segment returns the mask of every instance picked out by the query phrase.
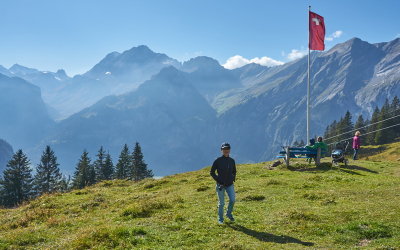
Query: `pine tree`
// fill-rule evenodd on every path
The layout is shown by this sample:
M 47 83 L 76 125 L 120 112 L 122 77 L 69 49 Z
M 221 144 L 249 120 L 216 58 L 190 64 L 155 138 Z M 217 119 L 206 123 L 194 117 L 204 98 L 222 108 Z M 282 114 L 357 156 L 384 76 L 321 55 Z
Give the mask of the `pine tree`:
M 96 182 L 98 182 L 104 180 L 111 180 L 113 176 L 114 168 L 111 157 L 109 153 L 106 154 L 103 148 L 104 147 L 101 147 L 98 152 L 97 157 L 97 159 L 94 164 L 95 169 L 96 173 Z
M 89 164 L 89 180 L 88 185 L 92 185 L 96 183 L 96 176 L 95 169 L 93 164 Z
M 326 144 L 327 143 L 332 142 L 337 140 L 337 138 L 335 137 L 338 133 L 337 132 L 337 122 L 335 119 L 330 126 L 327 128 L 324 136 Z
M 103 146 L 101 146 L 99 150 L 97 156 L 96 154 L 97 158 L 94 163 L 95 174 L 96 176 L 95 178 L 97 183 L 98 182 L 104 180 L 105 180 L 104 173 L 103 174 L 105 163 L 105 152 L 103 148 Z
M 358 118 L 354 126 L 354 130 L 360 131 L 361 135 L 364 135 L 366 132 L 366 128 L 362 128 L 365 127 L 367 125 L 365 121 L 364 120 L 363 116 L 360 114 L 358 117 Z
M 354 130 L 354 126 L 352 120 L 352 116 L 350 112 L 348 110 L 342 120 L 341 118 L 340 124 L 338 127 L 338 134 L 343 134 L 339 136 L 338 137 L 338 141 L 342 141 L 352 137 L 353 133 L 351 132 Z
M 396 95 L 393 99 L 391 104 L 390 107 L 391 116 L 394 117 L 396 117 L 391 120 L 391 124 L 389 125 L 395 125 L 400 124 L 400 101 L 398 97 Z M 390 129 L 390 133 L 393 141 L 399 137 L 400 137 L 400 126 L 395 126 Z
M 88 153 L 85 149 L 76 167 L 76 169 L 73 178 L 73 188 L 75 188 L 80 189 L 90 185 L 93 184 L 94 174 L 94 169 L 92 165 L 90 163 L 90 158 L 88 157 Z
M 370 125 L 367 129 L 367 132 L 368 134 L 366 138 L 366 144 L 370 145 L 374 145 L 375 143 L 375 136 L 376 132 L 373 132 L 376 130 L 377 126 L 378 125 L 374 123 L 376 123 L 379 121 L 380 111 L 378 107 L 376 107 L 373 113 L 371 118 Z
M 113 164 L 112 159 L 109 153 L 107 153 L 106 157 L 103 171 L 103 175 L 105 180 L 111 180 L 113 178 L 114 172 L 114 168 Z
M 4 207 L 5 205 L 5 200 L 6 194 L 2 183 L 4 182 L 2 178 L 0 176 L 0 208 Z
M 44 193 L 50 193 L 58 191 L 59 186 L 62 176 L 60 172 L 59 165 L 57 162 L 57 158 L 54 153 L 50 146 L 46 146 L 46 147 L 42 154 L 40 163 L 36 166 L 36 173 L 34 179 L 34 187 L 36 195 L 40 195 Z
M 17 205 L 33 197 L 33 184 L 32 170 L 30 167 L 30 162 L 26 156 L 21 149 L 14 154 L 12 158 L 8 163 L 6 168 L 3 173 L 3 178 L 1 183 L 3 196 L 2 199 L 3 205 L 9 207 Z
M 389 129 L 384 129 L 391 125 L 391 120 L 386 120 L 393 116 L 390 112 L 390 106 L 389 101 L 387 98 L 380 112 L 379 119 L 380 123 L 378 123 L 376 128 L 378 130 L 375 135 L 375 144 L 379 145 L 387 143 L 391 141 L 392 137 L 392 136 Z
M 145 163 L 143 158 L 144 158 L 142 153 L 140 143 L 136 142 L 134 150 L 132 154 L 132 167 L 130 175 L 130 179 L 133 180 L 138 181 L 146 178 L 150 178 L 154 176 L 153 175 L 152 170 L 147 169 L 147 164 Z
M 71 178 L 69 174 L 67 179 L 65 175 L 64 175 L 61 180 L 59 184 L 58 190 L 61 192 L 66 192 L 70 191 L 72 187 L 71 188 L 72 183 L 71 185 Z
M 331 131 L 330 130 L 330 125 L 328 125 L 325 130 L 324 134 L 324 138 L 329 138 L 330 136 Z
M 119 159 L 116 166 L 115 174 L 115 178 L 118 179 L 125 179 L 129 177 L 129 171 L 131 168 L 131 158 L 128 146 L 129 145 L 125 144 L 120 154 Z

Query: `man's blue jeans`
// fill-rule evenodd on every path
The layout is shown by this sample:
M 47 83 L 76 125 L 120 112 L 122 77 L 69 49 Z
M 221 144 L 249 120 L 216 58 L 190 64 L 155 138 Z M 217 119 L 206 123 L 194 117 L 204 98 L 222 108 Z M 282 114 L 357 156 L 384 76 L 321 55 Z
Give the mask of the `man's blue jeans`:
M 231 185 L 227 187 L 222 187 L 221 191 L 220 189 L 219 191 L 219 186 L 217 183 L 216 187 L 216 191 L 218 196 L 218 213 L 219 221 L 223 221 L 224 220 L 223 218 L 225 199 L 225 190 L 228 195 L 229 199 L 229 201 L 228 208 L 226 213 L 228 217 L 231 217 L 232 215 L 233 208 L 235 201 L 235 197 L 234 184 Z

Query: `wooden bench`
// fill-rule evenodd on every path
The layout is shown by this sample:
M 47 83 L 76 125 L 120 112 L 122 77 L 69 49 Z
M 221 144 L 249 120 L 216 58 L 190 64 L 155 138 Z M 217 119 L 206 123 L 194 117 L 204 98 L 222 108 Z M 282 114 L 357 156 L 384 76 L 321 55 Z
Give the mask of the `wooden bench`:
M 315 163 L 317 167 L 320 163 L 321 158 L 323 158 L 326 152 L 325 151 L 321 151 L 321 148 L 316 149 L 310 149 L 299 147 L 292 147 L 287 146 L 283 147 L 284 150 L 279 152 L 277 158 L 281 158 L 285 160 L 286 166 L 289 166 L 290 158 L 302 158 L 311 159 L 309 158 L 315 159 Z

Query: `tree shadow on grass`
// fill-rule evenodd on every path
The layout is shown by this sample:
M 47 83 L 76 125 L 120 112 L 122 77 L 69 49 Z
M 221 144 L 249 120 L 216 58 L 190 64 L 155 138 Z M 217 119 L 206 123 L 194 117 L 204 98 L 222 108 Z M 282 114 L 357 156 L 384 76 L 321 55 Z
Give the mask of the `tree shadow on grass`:
M 281 235 L 276 235 L 265 232 L 255 231 L 257 230 L 250 229 L 241 225 L 235 224 L 228 224 L 226 225 L 234 230 L 242 232 L 259 240 L 259 241 L 266 242 L 271 242 L 283 244 L 292 243 L 300 244 L 306 246 L 313 246 L 314 244 L 315 243 L 309 242 L 305 242 L 295 238 L 289 236 Z

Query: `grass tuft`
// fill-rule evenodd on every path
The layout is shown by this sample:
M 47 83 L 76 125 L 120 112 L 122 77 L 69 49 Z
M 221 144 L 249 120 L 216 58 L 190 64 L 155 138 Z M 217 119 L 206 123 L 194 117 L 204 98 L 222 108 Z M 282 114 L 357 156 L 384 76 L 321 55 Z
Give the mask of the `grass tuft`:
M 135 247 L 143 241 L 142 237 L 148 233 L 144 229 L 140 228 L 119 227 L 117 228 L 109 228 L 100 228 L 92 232 L 85 233 L 77 239 L 72 242 L 72 246 L 76 249 L 86 249 L 94 247 L 107 248 L 128 248 Z
M 371 240 L 383 238 L 388 238 L 392 237 L 392 232 L 393 228 L 385 224 L 377 222 L 362 221 L 360 222 L 351 222 L 347 224 L 343 225 L 336 229 L 336 232 L 340 234 L 336 239 L 336 242 L 341 243 L 350 241 L 355 243 L 361 240 Z
M 271 179 L 267 181 L 266 185 L 279 185 L 284 184 L 282 182 L 275 179 Z
M 199 192 L 205 191 L 211 188 L 208 186 L 203 185 L 203 186 L 198 187 L 196 190 Z
M 308 200 L 313 200 L 311 201 L 318 200 L 322 199 L 321 195 L 314 193 L 306 193 L 302 195 L 302 197 Z
M 242 199 L 245 201 L 261 201 L 265 199 L 265 196 L 263 195 L 248 195 Z
M 317 221 L 318 219 L 317 215 L 307 211 L 289 211 L 291 212 L 287 213 L 287 218 L 291 220 L 296 220 L 313 221 Z
M 131 218 L 142 218 L 149 217 L 155 212 L 158 210 L 167 209 L 172 207 L 172 206 L 168 201 L 162 200 L 152 200 L 150 201 L 146 200 L 133 205 L 123 210 L 121 216 Z

